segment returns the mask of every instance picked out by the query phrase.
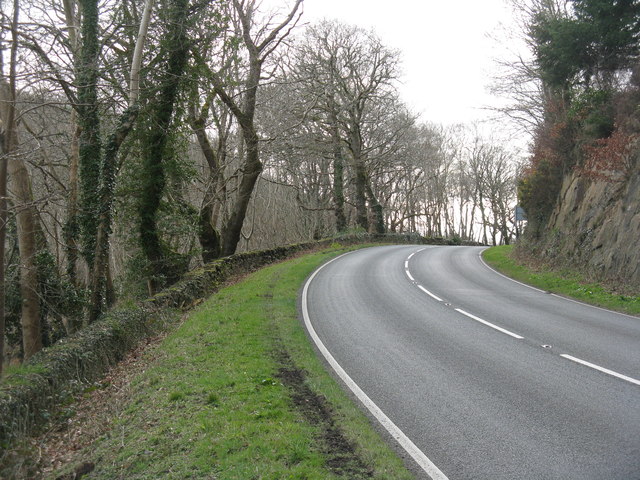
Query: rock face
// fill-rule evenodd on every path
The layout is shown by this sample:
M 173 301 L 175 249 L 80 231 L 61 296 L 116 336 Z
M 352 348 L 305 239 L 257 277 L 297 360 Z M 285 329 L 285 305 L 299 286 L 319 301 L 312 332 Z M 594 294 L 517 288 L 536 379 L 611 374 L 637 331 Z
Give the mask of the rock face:
M 549 220 L 546 232 L 534 248 L 545 260 L 579 269 L 595 280 L 603 280 L 636 292 L 640 289 L 640 150 L 635 148 L 627 164 L 631 166 L 626 175 L 606 180 L 590 178 L 576 171 L 565 178 L 557 205 Z

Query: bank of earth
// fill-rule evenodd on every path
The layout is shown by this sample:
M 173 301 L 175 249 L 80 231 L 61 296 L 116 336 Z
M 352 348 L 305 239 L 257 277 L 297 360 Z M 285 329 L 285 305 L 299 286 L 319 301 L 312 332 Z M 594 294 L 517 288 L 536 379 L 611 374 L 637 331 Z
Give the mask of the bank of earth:
M 133 354 L 134 372 L 125 369 L 120 373 L 131 378 L 123 383 L 120 377 L 108 376 L 76 408 L 80 413 L 71 415 L 66 427 L 39 438 L 46 454 L 38 461 L 38 468 L 45 478 L 77 478 L 79 473 L 94 479 L 184 479 L 188 478 L 243 479 L 411 479 L 413 475 L 331 376 L 317 357 L 298 318 L 297 309 L 298 292 L 306 277 L 321 264 L 346 250 L 335 247 L 315 254 L 303 256 L 265 268 L 218 292 L 186 316 L 180 326 L 142 351 Z M 77 450 L 62 455 L 64 444 Z M 96 401 L 106 411 L 96 413 Z

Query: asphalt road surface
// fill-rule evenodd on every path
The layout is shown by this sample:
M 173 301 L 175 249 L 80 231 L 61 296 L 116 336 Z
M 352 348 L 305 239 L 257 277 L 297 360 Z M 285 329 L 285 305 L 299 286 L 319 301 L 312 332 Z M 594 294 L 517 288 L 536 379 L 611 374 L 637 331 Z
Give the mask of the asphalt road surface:
M 640 319 L 591 307 L 536 290 L 503 277 L 482 263 L 478 247 L 392 246 L 366 249 L 346 254 L 320 268 L 306 283 L 302 296 L 302 309 L 307 329 L 329 364 L 413 461 L 420 477 L 439 479 L 485 479 L 640 480 Z

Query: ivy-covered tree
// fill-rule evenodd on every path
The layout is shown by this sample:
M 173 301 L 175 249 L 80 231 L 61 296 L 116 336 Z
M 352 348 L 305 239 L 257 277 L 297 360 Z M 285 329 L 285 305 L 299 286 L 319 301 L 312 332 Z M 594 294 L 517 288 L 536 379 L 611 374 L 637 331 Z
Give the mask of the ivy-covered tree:
M 78 0 L 82 17 L 81 32 L 81 45 L 76 67 L 78 125 L 80 130 L 79 145 L 79 176 L 80 180 L 79 213 L 79 226 L 81 241 L 81 249 L 87 265 L 93 265 L 95 252 L 99 205 L 97 193 L 99 184 L 100 161 L 103 150 L 100 116 L 98 98 L 98 81 L 100 74 L 99 68 L 100 64 L 99 58 L 100 54 L 99 0 Z
M 140 247 L 148 262 L 148 282 L 150 294 L 155 293 L 163 284 L 162 279 L 165 275 L 167 252 L 157 225 L 157 218 L 166 183 L 165 162 L 167 142 L 182 79 L 188 61 L 191 44 L 189 36 L 188 21 L 191 10 L 190 0 L 170 0 L 164 13 L 166 30 L 160 49 L 159 57 L 160 61 L 156 68 L 161 71 L 158 88 L 153 90 L 153 95 L 147 98 L 145 120 L 140 140 L 141 148 L 142 171 L 138 211 Z
M 80 163 L 82 220 L 80 224 L 83 228 L 85 255 L 90 270 L 89 281 L 91 296 L 88 321 L 94 322 L 109 301 L 108 282 L 109 238 L 111 231 L 112 211 L 116 178 L 118 167 L 117 163 L 118 155 L 121 146 L 133 128 L 140 109 L 138 102 L 142 54 L 154 0 L 146 0 L 134 49 L 130 72 L 129 105 L 120 115 L 103 145 L 98 114 L 97 83 L 80 85 L 78 96 L 79 100 L 85 97 L 89 104 L 79 104 L 79 116 L 81 129 L 79 157 Z M 83 17 L 83 42 L 79 78 L 86 82 L 91 81 L 97 82 L 98 11 L 96 1 L 84 0 L 83 6 L 87 9 Z M 83 124 L 91 131 L 84 134 Z

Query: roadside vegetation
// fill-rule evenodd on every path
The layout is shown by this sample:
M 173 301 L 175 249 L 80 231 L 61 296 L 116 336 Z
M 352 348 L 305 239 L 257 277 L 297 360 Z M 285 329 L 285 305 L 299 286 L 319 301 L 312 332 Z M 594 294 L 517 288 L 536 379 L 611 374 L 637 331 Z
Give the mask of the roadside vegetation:
M 336 20 L 313 22 L 304 16 L 302 0 L 267 3 L 258 1 L 144 0 L 0 0 L 3 28 L 0 37 L 0 303 L 0 370 L 18 364 L 93 324 L 115 305 L 152 296 L 175 284 L 186 272 L 236 252 L 256 251 L 341 235 L 351 231 L 421 235 L 487 243 L 514 235 L 508 206 L 515 201 L 516 155 L 472 125 L 449 127 L 420 120 L 400 97 L 402 53 L 388 46 L 372 31 Z
M 483 258 L 491 266 L 500 272 L 514 279 L 541 289 L 597 306 L 633 315 L 640 315 L 640 296 L 631 294 L 615 292 L 602 285 L 590 282 L 583 276 L 573 271 L 552 269 L 548 264 L 535 263 L 524 264 L 513 257 L 514 245 L 508 245 L 489 248 L 483 252 Z
M 225 288 L 195 309 L 174 332 L 142 354 L 150 362 L 125 388 L 128 392 L 110 421 L 99 428 L 78 425 L 73 428 L 94 431 L 95 439 L 84 439 L 85 444 L 62 469 L 51 473 L 51 478 L 72 474 L 79 469 L 93 470 L 90 478 L 165 479 L 205 478 L 228 479 L 318 479 L 349 478 L 412 479 L 399 458 L 382 440 L 365 417 L 324 369 L 306 336 L 297 316 L 297 293 L 305 278 L 320 264 L 345 250 L 336 246 L 331 249 L 298 258 L 263 269 L 241 281 Z

